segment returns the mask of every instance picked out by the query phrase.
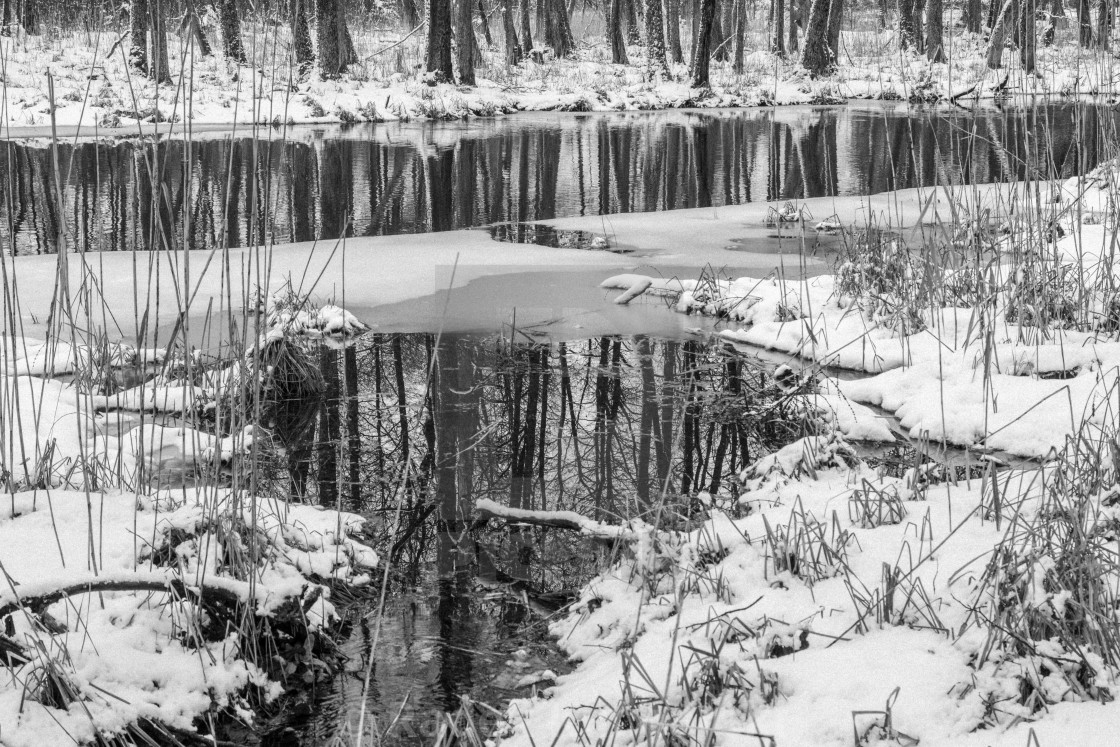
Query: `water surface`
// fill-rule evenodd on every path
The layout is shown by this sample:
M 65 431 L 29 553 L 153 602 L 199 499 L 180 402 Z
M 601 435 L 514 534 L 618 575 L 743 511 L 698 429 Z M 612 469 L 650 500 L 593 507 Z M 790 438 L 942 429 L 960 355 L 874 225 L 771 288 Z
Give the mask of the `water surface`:
M 589 114 L 526 114 L 469 121 L 297 127 L 199 135 L 195 141 L 68 141 L 59 148 L 65 207 L 56 204 L 51 156 L 44 140 L 8 142 L 0 151 L 0 239 L 9 253 L 55 252 L 62 231 L 72 249 L 117 250 L 188 245 L 197 248 L 435 231 L 575 216 L 713 206 L 810 197 L 865 194 L 912 186 L 989 182 L 1036 176 L 1068 176 L 1087 171 L 1103 157 L 1120 113 L 1107 106 L 1084 102 L 1049 104 L 1031 108 L 915 110 L 900 106 L 810 107 Z

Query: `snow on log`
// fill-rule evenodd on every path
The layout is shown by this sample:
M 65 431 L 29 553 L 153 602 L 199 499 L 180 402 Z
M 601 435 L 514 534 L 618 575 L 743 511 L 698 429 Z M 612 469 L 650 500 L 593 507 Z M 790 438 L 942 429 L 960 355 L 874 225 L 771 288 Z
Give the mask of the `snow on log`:
M 634 299 L 645 293 L 652 286 L 652 279 L 647 277 L 643 277 L 638 279 L 626 290 L 614 299 L 614 303 L 620 305 L 627 305 Z
M 631 526 L 610 525 L 593 520 L 573 511 L 544 511 L 517 509 L 504 506 L 490 499 L 483 499 L 476 502 L 476 511 L 481 520 L 501 519 L 511 523 L 518 523 L 577 531 L 587 536 L 605 539 L 634 539 L 639 535 L 631 521 Z

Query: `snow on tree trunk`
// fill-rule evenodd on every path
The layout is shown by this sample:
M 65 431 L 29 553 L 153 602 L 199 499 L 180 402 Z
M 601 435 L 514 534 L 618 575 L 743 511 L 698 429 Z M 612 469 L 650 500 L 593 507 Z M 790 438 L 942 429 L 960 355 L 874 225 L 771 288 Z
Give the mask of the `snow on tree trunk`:
M 661 4 L 662 0 L 646 0 L 645 20 L 647 43 L 647 64 L 650 76 L 664 75 L 668 74 L 664 35 L 663 17 Z
M 830 56 L 830 67 L 835 68 L 839 60 L 840 33 L 844 10 L 844 0 L 831 0 L 829 12 L 827 36 L 828 48 Z
M 313 0 L 291 0 L 290 15 L 291 34 L 293 41 L 293 52 L 297 69 L 301 78 L 311 70 L 315 59 L 313 46 L 307 16 L 308 10 L 307 5 Z
M 680 30 L 681 15 L 680 8 L 680 0 L 665 0 L 665 22 L 668 53 L 671 63 L 683 63 L 683 51 Z
M 148 9 L 148 0 L 132 0 L 130 7 L 130 32 L 131 42 L 129 60 L 132 66 L 144 74 L 148 73 L 147 39 L 149 14 Z
M 710 63 L 712 48 L 713 24 L 715 12 L 715 0 L 700 0 L 698 23 L 692 58 L 691 73 L 691 85 L 695 88 L 707 88 L 710 84 Z
M 1013 5 L 1017 0 L 1004 0 L 1002 7 L 993 26 L 987 53 L 987 67 L 994 70 L 1002 68 L 1002 54 L 1006 43 L 1006 39 L 1011 18 Z
M 831 4 L 830 0 L 812 0 L 807 28 L 805 34 L 801 59 L 801 64 L 809 73 L 811 77 L 818 77 L 827 74 L 832 68 L 832 56 L 828 44 L 828 31 L 830 10 Z
M 784 55 L 785 51 L 784 43 L 785 37 L 784 19 L 785 11 L 785 5 L 784 0 L 771 0 L 770 9 L 770 26 L 771 30 L 770 39 L 770 51 L 777 55 Z M 791 16 L 790 22 L 791 28 L 793 24 L 793 20 Z
M 472 24 L 474 0 L 456 0 L 456 28 L 457 58 L 459 73 L 459 82 L 464 85 L 475 85 L 475 51 L 477 47 Z
M 926 51 L 928 59 L 932 62 L 941 63 L 946 61 L 943 43 L 943 13 L 942 0 L 927 0 L 926 13 Z
M 247 62 L 240 30 L 240 20 L 237 5 L 237 0 L 218 0 L 218 10 L 223 43 L 224 54 L 227 59 L 241 63 Z
M 899 43 L 902 48 L 915 48 L 919 46 L 915 19 L 916 0 L 898 0 L 897 6 L 898 10 L 898 21 Z

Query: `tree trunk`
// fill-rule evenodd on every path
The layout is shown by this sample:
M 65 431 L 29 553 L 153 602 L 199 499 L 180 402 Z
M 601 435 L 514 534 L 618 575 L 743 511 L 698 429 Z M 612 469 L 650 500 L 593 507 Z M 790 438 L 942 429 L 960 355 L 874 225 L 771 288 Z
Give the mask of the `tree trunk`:
M 987 67 L 994 70 L 1002 68 L 1002 55 L 1005 45 L 1013 6 L 1016 0 L 1004 0 L 1002 7 L 993 26 L 987 53 Z
M 646 0 L 645 23 L 647 42 L 647 64 L 649 73 L 651 77 L 668 74 L 668 69 L 665 46 L 663 17 L 661 4 L 662 0 Z
M 317 0 L 317 22 L 318 51 L 320 74 L 325 79 L 338 78 L 346 69 L 354 55 L 353 49 L 338 0 Z
M 428 0 L 428 56 L 426 68 L 428 72 L 436 76 L 437 81 L 451 82 L 455 80 L 455 72 L 451 65 L 451 0 Z
M 159 83 L 171 83 L 166 27 L 166 15 L 165 4 L 169 0 L 149 0 L 149 34 L 151 43 L 150 76 Z
M 456 28 L 457 58 L 460 84 L 471 86 L 475 85 L 475 52 L 477 44 L 474 34 L 472 20 L 475 0 L 456 0 Z
M 477 7 L 479 15 L 480 23 L 486 45 L 489 47 L 493 47 L 493 41 L 486 11 L 483 0 L 477 0 Z
M 302 77 L 310 71 L 314 63 L 315 59 L 310 30 L 307 18 L 307 4 L 313 0 L 291 0 L 290 15 L 291 34 L 293 39 L 293 52 L 299 76 Z
M 747 0 L 734 0 L 733 23 L 734 46 L 733 53 L 733 68 L 734 72 L 741 75 L 744 71 L 745 36 L 746 30 L 745 16 L 746 10 L 745 4 Z
M 622 28 L 623 0 L 603 0 L 603 6 L 606 11 L 606 26 L 612 53 L 612 64 L 629 64 Z
M 241 35 L 239 14 L 236 0 L 218 0 L 218 11 L 223 43 L 224 54 L 227 59 L 240 63 L 247 62 Z
M 187 0 L 185 21 L 190 27 L 190 33 L 195 39 L 200 56 L 207 57 L 212 54 L 211 46 L 202 28 L 200 20 L 194 0 Z
M 638 44 L 641 42 L 637 9 L 637 4 L 640 0 L 623 0 L 626 19 L 627 42 L 630 44 Z
M 725 62 L 730 59 L 729 40 L 729 25 L 722 16 L 728 0 L 718 1 L 713 14 L 712 33 L 712 42 L 713 58 L 718 61 Z
M 980 33 L 982 18 L 981 0 L 965 0 L 963 9 L 964 17 L 965 30 L 971 33 Z M 1057 2 L 1061 4 L 1062 0 L 1055 0 Z
M 1091 19 L 1090 0 L 1080 0 L 1078 12 L 1079 32 L 1079 44 L 1084 47 L 1092 46 L 1093 41 L 1093 31 Z
M 683 52 L 680 33 L 681 13 L 681 0 L 665 0 L 665 22 L 669 59 L 674 64 L 683 62 Z
M 692 58 L 691 71 L 691 84 L 693 88 L 706 88 L 710 86 L 710 64 L 712 49 L 713 24 L 716 9 L 714 0 L 700 0 L 698 23 Z
M 828 31 L 830 10 L 831 4 L 830 0 L 812 0 L 808 24 L 805 34 L 801 60 L 801 64 L 809 73 L 811 77 L 817 77 L 828 74 L 832 67 L 832 54 L 828 44 Z
M 1064 4 L 1063 0 L 1051 0 L 1050 9 L 1048 16 L 1047 23 L 1044 29 L 1041 40 L 1043 44 L 1048 46 L 1053 45 L 1059 21 L 1064 18 Z
M 513 0 L 498 0 L 503 3 L 501 8 L 505 51 L 505 62 L 508 67 L 520 63 L 523 58 L 523 51 L 518 39 L 515 25 L 510 4 Z
M 539 0 L 546 10 L 544 17 L 544 36 L 546 45 L 550 47 L 557 58 L 562 58 L 570 55 L 574 47 L 574 40 L 570 25 L 567 8 L 563 0 Z
M 1098 0 L 1098 15 L 1097 44 L 1101 49 L 1106 50 L 1109 48 L 1114 16 L 1114 10 L 1112 6 L 1113 0 Z M 1026 0 L 1032 4 L 1031 0 Z
M 149 71 L 147 48 L 147 42 L 149 18 L 148 0 L 131 0 L 130 11 L 130 46 L 129 61 L 134 68 L 146 75 Z
M 775 54 L 783 57 L 785 53 L 784 43 L 785 39 L 784 17 L 785 15 L 785 4 L 784 0 L 771 0 L 770 9 L 770 51 Z M 793 24 L 792 17 L 791 18 L 791 28 Z
M 1035 72 L 1036 66 L 1036 5 L 1035 0 L 1022 0 L 1022 4 L 1019 10 L 1019 46 L 1020 62 L 1024 73 L 1031 74 Z
M 829 12 L 827 38 L 830 55 L 830 67 L 835 68 L 839 61 L 840 35 L 844 11 L 844 0 L 831 0 Z
M 904 49 L 918 47 L 917 30 L 914 21 L 916 0 L 898 0 L 897 5 L 898 14 L 899 36 L 899 44 Z
M 927 0 L 926 11 L 926 51 L 928 59 L 935 63 L 944 63 L 946 60 L 943 43 L 943 15 L 942 0 Z
M 535 46 L 532 39 L 530 0 L 519 0 L 520 40 L 523 51 L 526 56 L 533 57 Z
M 401 0 L 400 5 L 401 17 L 405 24 L 409 30 L 416 28 L 421 22 L 420 14 L 415 0 Z

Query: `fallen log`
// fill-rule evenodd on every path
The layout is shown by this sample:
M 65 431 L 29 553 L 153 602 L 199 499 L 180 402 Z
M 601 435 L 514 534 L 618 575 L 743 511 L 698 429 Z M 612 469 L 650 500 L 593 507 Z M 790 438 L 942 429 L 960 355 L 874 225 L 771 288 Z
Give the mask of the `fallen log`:
M 483 499 L 476 503 L 475 509 L 479 519 L 475 526 L 481 525 L 492 519 L 500 519 L 509 523 L 522 524 L 577 531 L 586 536 L 609 540 L 626 539 L 634 539 L 639 535 L 634 527 L 608 524 L 594 520 L 572 511 L 541 511 L 510 508 L 489 499 Z

